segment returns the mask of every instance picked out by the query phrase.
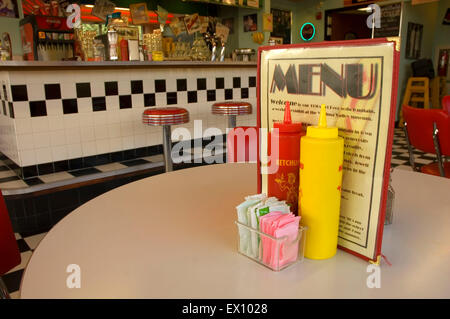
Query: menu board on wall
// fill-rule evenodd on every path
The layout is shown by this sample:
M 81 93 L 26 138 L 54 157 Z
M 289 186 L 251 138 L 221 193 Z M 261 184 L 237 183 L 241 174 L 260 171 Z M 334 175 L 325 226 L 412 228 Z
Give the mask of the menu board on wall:
M 379 38 L 384 37 L 388 37 L 399 36 L 401 20 L 401 15 L 402 5 L 399 1 L 399 3 L 390 4 L 390 5 L 381 6 L 380 28 L 374 28 L 374 37 Z
M 290 102 L 293 121 L 317 125 L 321 103 L 326 104 L 328 124 L 339 127 L 339 134 L 344 140 L 344 160 L 339 233 L 339 247 L 368 260 L 376 260 L 381 254 L 381 243 L 386 203 L 395 115 L 399 52 L 395 42 L 383 39 L 328 42 L 286 46 L 264 47 L 259 49 L 258 72 L 259 77 L 258 90 L 258 126 L 266 132 L 273 128 L 273 123 L 283 120 L 285 101 Z M 261 138 L 261 159 L 258 163 L 259 175 L 258 191 L 267 193 L 268 188 L 266 170 L 268 157 L 267 141 Z

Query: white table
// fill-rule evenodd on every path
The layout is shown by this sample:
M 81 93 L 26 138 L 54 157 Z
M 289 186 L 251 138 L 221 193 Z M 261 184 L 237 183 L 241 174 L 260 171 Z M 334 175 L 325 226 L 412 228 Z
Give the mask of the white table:
M 402 170 L 394 170 L 393 183 L 396 193 L 394 223 L 385 228 L 383 251 L 393 265 L 389 267 L 383 263 L 381 267 L 381 288 L 367 288 L 367 262 L 340 250 L 333 259 L 322 261 L 308 260 L 279 272 L 274 272 L 238 254 L 234 207 L 242 201 L 244 196 L 256 192 L 256 164 L 222 164 L 182 170 L 151 177 L 115 189 L 98 197 L 75 210 L 54 227 L 42 241 L 33 255 L 25 271 L 21 288 L 21 298 L 334 298 L 450 297 L 450 180 Z M 66 266 L 77 263 L 81 268 L 81 289 L 66 287 Z

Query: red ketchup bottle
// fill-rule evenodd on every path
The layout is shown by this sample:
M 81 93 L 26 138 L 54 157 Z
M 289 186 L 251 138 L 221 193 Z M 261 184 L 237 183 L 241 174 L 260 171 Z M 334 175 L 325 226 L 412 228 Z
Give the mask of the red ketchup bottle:
M 124 39 L 123 38 L 120 42 L 121 57 L 121 61 L 127 61 L 129 60 L 128 45 L 128 41 Z
M 285 200 L 287 204 L 291 207 L 291 212 L 298 216 L 298 201 L 299 179 L 300 151 L 300 137 L 306 134 L 302 130 L 302 123 L 292 123 L 289 100 L 288 102 L 287 100 L 285 109 L 283 122 L 279 123 L 274 123 L 274 129 L 278 129 L 279 139 L 279 149 L 278 170 L 276 173 L 268 175 L 268 196 L 274 196 L 281 200 Z M 268 147 L 269 145 L 269 153 L 271 149 L 271 139 L 269 135 Z

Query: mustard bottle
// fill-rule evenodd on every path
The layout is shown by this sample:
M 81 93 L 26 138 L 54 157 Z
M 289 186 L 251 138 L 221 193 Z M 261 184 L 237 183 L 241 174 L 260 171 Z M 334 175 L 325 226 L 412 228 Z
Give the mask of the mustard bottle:
M 344 139 L 338 136 L 338 127 L 327 127 L 325 104 L 322 103 L 318 126 L 308 126 L 306 136 L 301 137 L 300 170 L 299 205 L 302 224 L 307 227 L 307 231 L 305 247 L 305 257 L 312 259 L 325 259 L 333 257 L 336 253 L 337 249 L 339 221 L 341 192 Z

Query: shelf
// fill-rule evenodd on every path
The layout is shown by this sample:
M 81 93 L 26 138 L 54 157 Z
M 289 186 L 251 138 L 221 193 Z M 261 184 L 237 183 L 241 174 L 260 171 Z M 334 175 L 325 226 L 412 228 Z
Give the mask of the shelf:
M 68 44 L 73 44 L 74 42 L 74 40 L 62 40 L 46 39 L 38 39 L 38 42 L 41 43 L 48 43 L 63 44 L 67 43 Z
M 44 32 L 61 33 L 74 33 L 74 31 L 72 30 L 62 30 L 46 29 L 37 29 L 38 32 Z

